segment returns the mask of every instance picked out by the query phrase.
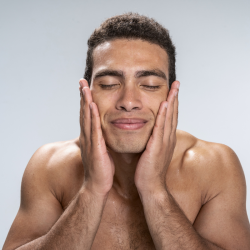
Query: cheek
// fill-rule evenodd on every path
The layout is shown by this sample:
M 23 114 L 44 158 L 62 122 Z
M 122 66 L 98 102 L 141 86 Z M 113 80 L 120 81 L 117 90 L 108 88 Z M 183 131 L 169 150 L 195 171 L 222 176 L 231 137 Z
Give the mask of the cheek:
M 157 114 L 160 106 L 163 101 L 166 101 L 167 97 L 167 93 L 166 92 L 164 93 L 165 92 L 155 95 L 146 95 L 142 97 L 143 106 L 147 109 L 151 110 L 154 114 L 156 118 L 156 116 Z
M 92 91 L 92 96 L 93 102 L 97 105 L 101 121 L 102 125 L 105 119 L 104 118 L 105 116 L 114 105 L 114 100 L 113 102 L 112 97 L 106 95 L 100 92 L 96 92 Z

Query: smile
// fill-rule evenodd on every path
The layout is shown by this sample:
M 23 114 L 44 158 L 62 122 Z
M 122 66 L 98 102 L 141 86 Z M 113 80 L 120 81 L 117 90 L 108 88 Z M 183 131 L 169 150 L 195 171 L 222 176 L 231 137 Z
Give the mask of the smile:
M 111 122 L 114 126 L 120 129 L 129 130 L 134 130 L 142 128 L 147 122 L 147 121 L 143 119 L 133 118 L 124 118 L 122 119 L 118 119 Z

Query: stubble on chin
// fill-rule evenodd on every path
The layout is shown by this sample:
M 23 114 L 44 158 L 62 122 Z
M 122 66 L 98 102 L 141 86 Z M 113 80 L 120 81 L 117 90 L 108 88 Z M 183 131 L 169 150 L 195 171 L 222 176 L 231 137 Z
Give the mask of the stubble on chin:
M 122 135 L 124 136 L 106 135 L 104 136 L 106 145 L 108 148 L 117 153 L 133 153 L 137 154 L 138 153 L 142 153 L 146 148 L 147 143 L 150 137 L 151 133 L 150 132 L 147 134 L 140 135 L 133 134 L 135 135 Z

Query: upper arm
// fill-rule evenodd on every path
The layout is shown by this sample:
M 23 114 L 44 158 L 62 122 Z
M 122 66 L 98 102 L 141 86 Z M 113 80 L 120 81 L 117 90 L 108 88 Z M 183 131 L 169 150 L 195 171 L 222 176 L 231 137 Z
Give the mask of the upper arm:
M 63 211 L 60 203 L 52 193 L 49 181 L 49 172 L 47 166 L 48 163 L 53 150 L 50 146 L 45 145 L 37 150 L 30 160 L 25 170 L 22 181 L 21 190 L 21 202 L 19 210 L 11 227 L 4 245 L 3 250 L 14 249 L 31 241 L 46 234 L 59 218 Z
M 239 249 L 244 250 L 250 249 L 250 228 L 246 210 L 246 186 L 244 174 L 240 163 L 235 153 L 228 147 L 221 145 L 218 152 L 219 156 L 216 160 L 215 171 L 213 171 L 214 176 L 209 185 L 218 187 L 218 193 L 203 205 L 195 221 L 194 226 L 196 230 L 202 237 L 227 250 Z

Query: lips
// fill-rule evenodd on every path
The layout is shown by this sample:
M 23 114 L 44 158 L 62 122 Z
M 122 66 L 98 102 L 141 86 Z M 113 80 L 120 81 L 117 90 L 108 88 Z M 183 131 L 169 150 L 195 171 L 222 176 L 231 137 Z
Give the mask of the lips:
M 142 123 L 146 123 L 147 121 L 147 120 L 135 118 L 124 118 L 120 119 L 117 119 L 113 121 L 112 122 L 112 123 L 117 124 L 131 124 Z
M 129 130 L 134 130 L 142 128 L 145 124 L 146 124 L 147 120 L 136 118 L 120 118 L 122 119 L 117 119 L 111 122 L 114 126 L 120 129 Z

